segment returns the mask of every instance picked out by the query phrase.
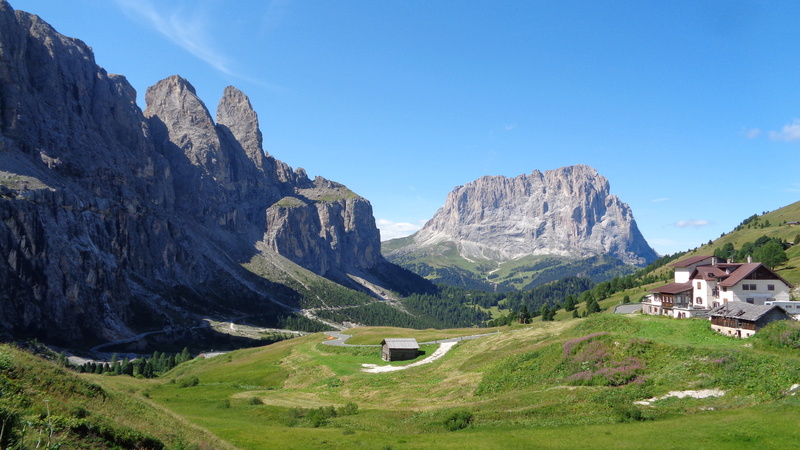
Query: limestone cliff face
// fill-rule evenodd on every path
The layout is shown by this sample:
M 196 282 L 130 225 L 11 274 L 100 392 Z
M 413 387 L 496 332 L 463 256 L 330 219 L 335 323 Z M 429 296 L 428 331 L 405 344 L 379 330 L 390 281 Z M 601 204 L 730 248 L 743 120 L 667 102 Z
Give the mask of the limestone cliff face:
M 371 205 L 362 198 L 357 196 L 342 185 L 317 177 L 309 187 L 297 190 L 298 196 L 285 198 L 270 207 L 267 211 L 267 232 L 263 238 L 268 247 L 302 266 L 318 273 L 324 274 L 345 267 L 354 267 L 360 269 L 371 269 L 383 260 L 379 248 L 380 237 L 372 215 Z
M 648 245 L 637 228 L 630 207 L 609 192 L 609 182 L 590 166 L 577 165 L 544 172 L 535 171 L 529 175 L 508 178 L 501 176 L 486 176 L 453 190 L 448 196 L 445 204 L 425 226 L 414 237 L 413 244 L 399 252 L 422 249 L 443 242 L 456 242 L 461 256 L 471 259 L 478 258 L 503 261 L 527 255 L 552 255 L 572 257 L 586 257 L 600 255 L 614 256 L 629 264 L 643 264 L 656 258 L 656 254 Z
M 295 170 L 265 153 L 257 116 L 245 94 L 231 86 L 224 91 L 215 121 L 188 81 L 173 75 L 147 90 L 145 113 L 135 104 L 135 91 L 123 76 L 108 74 L 95 63 L 91 49 L 79 40 L 62 36 L 36 16 L 13 10 L 7 2 L 0 0 L 0 334 L 35 336 L 52 342 L 101 341 L 129 336 L 199 314 L 280 310 L 274 292 L 284 288 L 255 278 L 240 266 L 259 251 L 261 240 L 271 249 L 319 274 L 340 276 L 386 264 L 379 253 L 379 239 L 369 203 L 342 186 L 320 178 L 310 181 L 302 169 Z

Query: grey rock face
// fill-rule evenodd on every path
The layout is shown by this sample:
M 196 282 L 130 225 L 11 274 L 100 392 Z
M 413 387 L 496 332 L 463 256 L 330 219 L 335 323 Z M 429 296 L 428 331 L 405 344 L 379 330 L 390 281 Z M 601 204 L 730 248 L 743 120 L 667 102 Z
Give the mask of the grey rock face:
M 600 255 L 612 255 L 629 264 L 644 264 L 658 257 L 639 232 L 629 207 L 609 192 L 609 182 L 589 166 L 577 165 L 544 172 L 537 171 L 511 179 L 501 176 L 486 176 L 463 186 L 456 187 L 448 196 L 445 204 L 415 236 L 412 245 L 397 252 L 417 250 L 444 242 L 455 242 L 462 256 L 469 259 L 477 258 L 502 261 L 528 255 L 552 255 L 572 257 L 586 257 Z
M 6 1 L 0 1 L 0 333 L 34 336 L 53 342 L 100 341 L 117 339 L 191 318 L 195 314 L 255 311 L 263 314 L 283 310 L 273 300 L 287 302 L 286 288 L 252 276 L 241 266 L 264 246 L 322 275 L 344 275 L 386 264 L 379 253 L 379 239 L 369 203 L 338 184 L 319 178 L 312 182 L 300 168 L 296 171 L 264 152 L 258 118 L 246 96 L 231 86 L 224 91 L 215 122 L 189 82 L 178 76 L 168 77 L 147 90 L 144 114 L 135 103 L 136 93 L 123 76 L 108 74 L 95 63 L 91 49 L 79 40 L 62 36 L 36 16 L 13 10 Z
M 270 207 L 267 211 L 267 231 L 263 238 L 268 247 L 298 264 L 320 274 L 327 274 L 331 271 L 340 271 L 343 266 L 360 270 L 371 269 L 383 261 L 380 251 L 380 237 L 372 215 L 371 205 L 362 198 L 357 196 L 342 185 L 317 177 L 308 188 L 297 188 L 297 195 L 285 198 Z

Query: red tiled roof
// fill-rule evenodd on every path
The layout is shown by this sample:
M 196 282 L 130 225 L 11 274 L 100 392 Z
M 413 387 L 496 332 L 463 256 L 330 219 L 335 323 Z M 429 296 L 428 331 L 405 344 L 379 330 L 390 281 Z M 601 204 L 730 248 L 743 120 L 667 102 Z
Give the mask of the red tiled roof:
M 697 266 L 690 276 L 690 279 L 695 279 L 699 275 L 703 279 L 707 281 L 714 280 L 718 278 L 724 278 L 728 277 L 728 273 L 720 266 L 702 265 L 704 266 Z
M 685 268 L 704 261 L 704 260 L 709 259 L 713 257 L 712 255 L 700 255 L 681 260 L 674 263 L 671 266 L 675 268 Z
M 692 284 L 687 282 L 688 283 L 672 283 L 656 288 L 648 290 L 650 292 L 668 294 L 676 294 L 678 293 L 692 290 Z
M 720 283 L 720 286 L 729 287 L 733 286 L 760 268 L 762 268 L 772 274 L 776 279 L 781 281 L 791 288 L 794 287 L 773 271 L 765 266 L 761 263 L 743 263 L 745 264 L 740 264 L 738 268 L 732 272 L 728 278 Z

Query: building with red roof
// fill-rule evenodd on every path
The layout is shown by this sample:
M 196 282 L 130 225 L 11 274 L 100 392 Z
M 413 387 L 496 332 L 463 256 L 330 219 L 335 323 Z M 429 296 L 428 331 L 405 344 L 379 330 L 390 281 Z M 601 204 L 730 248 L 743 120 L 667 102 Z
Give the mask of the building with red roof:
M 760 263 L 755 263 L 750 260 L 746 263 L 719 262 L 717 257 L 703 255 L 685 259 L 672 264 L 675 271 L 675 282 L 650 290 L 651 294 L 643 304 L 643 313 L 658 315 L 667 315 L 678 318 L 697 317 L 707 317 L 710 310 L 719 306 L 737 302 L 745 304 L 764 305 L 768 302 L 787 302 L 791 300 L 790 292 L 793 286 L 772 270 Z

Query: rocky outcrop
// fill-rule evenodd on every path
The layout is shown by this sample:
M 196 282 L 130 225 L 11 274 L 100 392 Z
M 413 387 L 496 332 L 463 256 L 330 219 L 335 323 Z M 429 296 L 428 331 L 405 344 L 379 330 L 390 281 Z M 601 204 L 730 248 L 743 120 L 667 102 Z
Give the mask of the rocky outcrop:
M 229 86 L 220 100 L 215 121 L 188 81 L 174 75 L 147 89 L 145 112 L 135 104 L 136 93 L 123 76 L 108 74 L 96 64 L 91 49 L 79 40 L 62 36 L 35 15 L 13 10 L 6 1 L 0 0 L 0 256 L 0 332 L 20 336 L 35 336 L 52 342 L 103 341 L 129 336 L 138 332 L 192 319 L 196 314 L 286 311 L 295 297 L 287 288 L 253 276 L 241 266 L 265 247 L 321 275 L 342 278 L 387 264 L 380 255 L 378 233 L 369 203 L 343 186 L 320 178 L 310 181 L 302 169 L 295 171 L 265 152 L 257 116 L 245 94 Z
M 317 177 L 309 188 L 298 189 L 298 196 L 284 198 L 267 209 L 267 231 L 263 241 L 273 250 L 302 266 L 323 274 L 345 267 L 367 270 L 376 267 L 383 259 L 380 253 L 380 237 L 372 215 L 371 205 L 342 185 Z
M 610 193 L 608 181 L 594 169 L 583 164 L 511 178 L 500 176 L 486 176 L 463 186 L 456 187 L 448 196 L 445 204 L 423 228 L 415 234 L 410 245 L 395 251 L 394 256 L 432 247 L 443 242 L 454 242 L 463 258 L 504 261 L 530 255 L 550 255 L 580 258 L 602 255 L 611 255 L 629 264 L 642 265 L 658 257 L 639 232 L 629 206 Z

